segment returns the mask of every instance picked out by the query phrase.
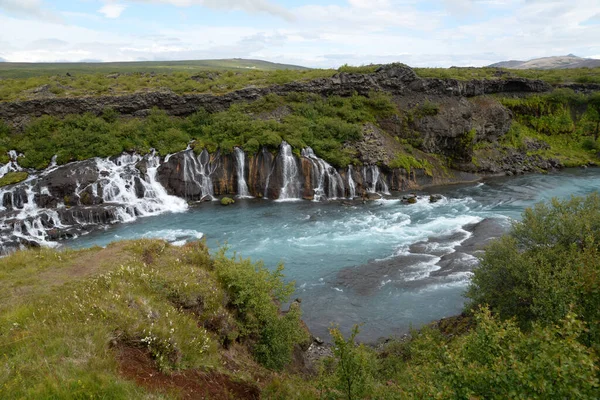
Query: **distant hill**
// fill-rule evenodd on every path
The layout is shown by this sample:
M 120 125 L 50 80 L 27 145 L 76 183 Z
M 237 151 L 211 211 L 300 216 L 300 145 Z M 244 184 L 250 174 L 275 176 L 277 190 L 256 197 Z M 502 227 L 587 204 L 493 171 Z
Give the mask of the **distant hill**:
M 109 62 L 105 63 L 99 62 L 59 63 L 20 63 L 4 62 L 0 63 L 0 78 L 24 78 L 38 76 L 58 75 L 67 73 L 74 74 L 107 73 L 150 72 L 164 73 L 169 72 L 203 70 L 229 70 L 246 71 L 250 69 L 263 70 L 304 70 L 308 68 L 302 66 L 274 63 L 266 61 L 234 58 L 236 59 L 202 60 L 177 61 L 119 62 Z
M 513 60 L 500 62 L 489 65 L 489 67 L 517 69 L 559 69 L 582 68 L 589 68 L 600 67 L 600 59 L 581 58 L 572 54 L 564 56 L 558 56 L 539 58 L 526 61 L 521 61 Z

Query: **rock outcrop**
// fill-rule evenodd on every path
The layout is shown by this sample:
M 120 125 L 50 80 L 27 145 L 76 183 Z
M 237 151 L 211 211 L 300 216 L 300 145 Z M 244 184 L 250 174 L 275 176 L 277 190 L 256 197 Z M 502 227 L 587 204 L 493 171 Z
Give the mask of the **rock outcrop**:
M 412 69 L 401 64 L 382 65 L 374 74 L 361 74 L 339 73 L 332 77 L 265 87 L 252 87 L 239 90 L 222 95 L 202 94 L 190 94 L 178 95 L 168 90 L 119 96 L 39 99 L 0 103 L 0 119 L 17 127 L 21 126 L 32 118 L 44 115 L 63 116 L 88 112 L 99 115 L 106 109 L 112 109 L 123 115 L 136 116 L 144 116 L 154 107 L 162 109 L 175 116 L 184 116 L 192 114 L 200 108 L 213 112 L 225 110 L 235 103 L 253 101 L 270 93 L 284 95 L 293 92 L 300 92 L 346 96 L 356 93 L 365 95 L 374 90 L 384 90 L 395 96 L 411 96 L 416 95 L 470 97 L 496 93 L 522 93 L 543 92 L 551 90 L 551 86 L 541 81 L 518 78 L 510 78 L 498 80 L 481 80 L 461 81 L 453 79 L 423 79 L 418 77 Z

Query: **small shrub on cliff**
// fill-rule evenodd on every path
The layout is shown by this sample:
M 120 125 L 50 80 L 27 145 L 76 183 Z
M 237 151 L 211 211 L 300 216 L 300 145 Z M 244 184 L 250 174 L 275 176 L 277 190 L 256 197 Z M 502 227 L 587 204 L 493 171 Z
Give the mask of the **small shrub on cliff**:
M 291 359 L 292 351 L 295 345 L 307 339 L 308 333 L 301 328 L 300 321 L 301 314 L 299 308 L 291 307 L 289 312 L 281 317 L 278 305 L 288 300 L 294 289 L 294 283 L 283 284 L 282 265 L 272 272 L 268 270 L 260 263 L 253 263 L 249 260 L 243 260 L 235 261 L 227 257 L 223 248 L 215 257 L 214 269 L 220 283 L 225 287 L 230 298 L 231 306 L 235 307 L 237 317 L 241 322 L 240 333 L 243 338 L 252 342 L 256 359 L 262 364 L 271 369 L 282 369 Z
M 416 107 L 413 112 L 417 118 L 422 118 L 428 116 L 434 116 L 438 114 L 440 110 L 440 108 L 438 104 L 431 102 L 427 99 L 424 103 Z

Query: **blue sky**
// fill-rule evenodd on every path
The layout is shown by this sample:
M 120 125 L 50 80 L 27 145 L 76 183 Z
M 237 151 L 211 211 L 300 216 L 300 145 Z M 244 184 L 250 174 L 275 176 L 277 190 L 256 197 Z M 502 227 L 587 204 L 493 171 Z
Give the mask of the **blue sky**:
M 336 67 L 347 62 L 354 65 L 398 61 L 414 66 L 480 66 L 508 59 L 526 59 L 572 53 L 585 57 L 600 58 L 600 0 L 324 0 L 40 0 L 0 0 L 0 59 L 17 62 L 173 60 L 217 58 L 252 58 L 317 67 Z

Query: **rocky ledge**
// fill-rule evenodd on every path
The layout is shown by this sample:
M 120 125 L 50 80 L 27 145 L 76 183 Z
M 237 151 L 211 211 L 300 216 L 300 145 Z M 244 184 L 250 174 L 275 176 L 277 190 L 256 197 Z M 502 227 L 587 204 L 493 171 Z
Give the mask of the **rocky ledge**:
M 470 97 L 498 93 L 533 93 L 550 91 L 552 87 L 542 81 L 519 78 L 489 79 L 462 81 L 451 79 L 420 79 L 411 68 L 401 64 L 391 64 L 380 67 L 374 74 L 362 74 L 340 73 L 330 78 L 324 78 L 303 82 L 296 82 L 266 87 L 251 87 L 221 95 L 203 94 L 190 94 L 178 95 L 168 90 L 119 96 L 110 96 L 67 98 L 52 98 L 0 103 L 0 119 L 17 127 L 21 126 L 32 118 L 47 115 L 62 117 L 69 114 L 78 114 L 88 112 L 99 115 L 106 109 L 112 109 L 123 115 L 144 116 L 154 107 L 165 110 L 171 115 L 184 116 L 194 113 L 201 107 L 210 112 L 225 110 L 235 103 L 253 101 L 268 94 L 285 95 L 292 92 L 300 92 L 346 96 L 356 93 L 365 95 L 374 90 L 384 90 L 395 96 L 409 97 L 415 95 Z

